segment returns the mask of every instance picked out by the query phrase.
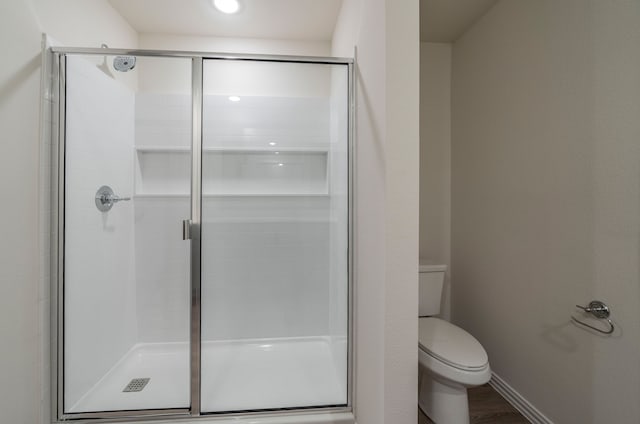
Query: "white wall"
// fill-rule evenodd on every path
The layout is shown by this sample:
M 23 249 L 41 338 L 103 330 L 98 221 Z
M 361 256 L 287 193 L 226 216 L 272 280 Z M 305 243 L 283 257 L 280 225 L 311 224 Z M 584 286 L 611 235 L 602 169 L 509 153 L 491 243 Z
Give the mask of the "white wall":
M 204 69 L 204 93 L 227 95 L 328 97 L 330 88 L 331 68 L 314 65 L 258 63 L 220 61 L 206 62 Z M 140 47 L 147 49 L 180 50 L 228 53 L 321 56 L 328 56 L 330 51 L 329 43 L 320 41 L 303 41 L 239 38 L 206 37 L 152 34 L 140 34 Z M 145 92 L 184 93 L 184 86 L 175 86 L 176 76 L 180 82 L 184 78 L 191 78 L 190 62 L 182 60 L 168 60 L 141 58 L 139 66 L 140 80 L 140 90 Z M 306 68 L 303 73 L 300 68 Z
M 0 186 L 2 194 L 7 198 L 0 222 L 0 232 L 3 236 L 0 243 L 0 320 L 4 323 L 0 328 L 2 343 L 0 370 L 0 409 L 8 422 L 26 424 L 39 422 L 42 378 L 39 325 L 48 323 L 48 318 L 39 313 L 39 306 L 44 306 L 49 293 L 38 285 L 38 177 L 39 173 L 38 154 L 38 126 L 34 124 L 39 118 L 39 68 L 40 30 L 27 3 L 20 1 L 0 3 L 0 36 L 3 41 L 0 47 L 0 54 L 13 60 L 3 60 L 0 66 L 0 126 L 4 132 L 0 162 Z
M 419 70 L 418 1 L 398 2 L 346 0 L 343 4 L 333 39 L 333 55 L 351 56 L 357 46 L 357 110 L 355 215 L 356 337 L 356 386 L 355 409 L 357 420 L 362 423 L 415 423 L 417 419 L 417 313 L 418 217 L 418 134 Z
M 65 0 L 52 2 L 47 0 L 29 0 L 30 7 L 41 32 L 45 33 L 55 40 L 56 45 L 67 47 L 100 47 L 103 43 L 112 48 L 138 48 L 138 34 L 118 12 L 105 0 L 85 2 L 77 0 Z M 135 90 L 137 75 L 133 73 L 123 73 L 113 72 L 114 77 Z M 103 58 L 96 56 L 89 60 L 95 60 L 96 64 L 102 63 Z
M 193 36 L 143 33 L 139 36 L 140 48 L 145 49 L 180 50 L 227 53 L 258 54 L 291 55 L 324 56 L 331 54 L 331 45 L 328 41 L 266 39 L 223 37 Z
M 420 46 L 420 255 L 421 261 L 450 265 L 450 185 L 451 171 L 450 166 L 451 156 L 451 43 L 430 43 L 422 42 Z M 449 319 L 450 297 L 449 273 L 447 272 L 442 302 L 441 317 Z
M 134 93 L 121 83 L 105 75 L 90 62 L 81 57 L 69 57 L 67 61 L 65 175 L 65 409 L 69 410 L 137 341 L 136 320 L 136 301 L 134 239 L 134 210 L 132 202 L 117 202 L 109 212 L 100 212 L 96 207 L 94 199 L 97 189 L 104 185 L 110 186 L 116 194 L 125 197 L 131 196 L 133 189 Z
M 385 4 L 386 18 L 385 26 L 386 38 L 386 75 L 385 80 L 386 94 L 385 173 L 386 185 L 385 202 L 387 206 L 385 237 L 386 246 L 385 337 L 385 400 L 384 423 L 415 423 L 417 419 L 416 397 L 417 375 L 418 278 L 416 271 L 418 259 L 419 239 L 419 4 L 417 0 L 403 2 L 402 6 L 393 0 L 387 0 Z
M 502 0 L 453 45 L 452 221 L 453 320 L 477 336 L 487 350 L 493 370 L 556 423 L 638 422 L 640 418 L 640 384 L 640 295 L 638 261 L 640 254 L 640 143 L 640 50 L 640 2 Z M 610 305 L 618 329 L 612 337 L 602 337 L 569 323 L 577 305 L 599 298 Z
M 38 252 L 39 238 L 49 232 L 39 224 L 38 213 L 39 174 L 48 172 L 47 167 L 39 168 L 39 150 L 38 146 L 40 42 L 42 32 L 47 32 L 59 41 L 71 45 L 99 46 L 101 42 L 117 45 L 135 47 L 137 40 L 135 34 L 123 20 L 114 14 L 106 1 L 87 2 L 78 0 L 59 2 L 33 1 L 29 2 L 9 0 L 0 3 L 0 35 L 4 41 L 0 47 L 2 56 L 12 60 L 3 60 L 0 66 L 0 124 L 5 135 L 1 155 L 0 178 L 3 195 L 12 200 L 3 212 L 0 232 L 4 235 L 0 249 L 0 321 L 11 324 L 2 327 L 3 348 L 0 369 L 0 409 L 6 422 L 31 424 L 45 420 L 49 409 L 49 382 L 48 345 L 42 342 L 48 338 L 48 287 L 37 282 L 48 278 L 41 264 L 46 262 L 46 251 L 42 258 Z M 42 205 L 44 211 L 48 205 Z
M 32 17 L 42 31 L 50 35 L 64 46 L 75 47 L 100 47 L 100 43 L 106 43 L 112 48 L 137 48 L 137 33 L 111 6 L 108 1 L 96 1 L 88 2 L 76 0 L 62 0 L 54 2 L 46 0 L 31 0 L 27 2 L 32 13 Z

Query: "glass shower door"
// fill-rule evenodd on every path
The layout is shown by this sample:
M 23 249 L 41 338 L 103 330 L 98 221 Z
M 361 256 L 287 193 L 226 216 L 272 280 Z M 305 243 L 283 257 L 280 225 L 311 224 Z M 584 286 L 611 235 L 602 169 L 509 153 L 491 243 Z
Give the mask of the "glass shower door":
M 55 357 L 56 415 L 60 419 L 110 419 L 156 415 L 188 417 L 211 413 L 348 406 L 349 345 L 349 65 L 343 62 L 315 62 L 256 59 L 207 58 L 140 51 L 138 56 L 115 56 L 113 50 L 70 49 L 54 53 L 60 61 L 60 130 L 54 164 L 59 176 L 55 191 L 57 219 L 54 283 L 57 328 Z
M 134 411 L 131 415 L 141 414 L 141 410 L 189 409 L 190 405 L 189 343 L 190 339 L 190 242 L 182 240 L 181 221 L 190 217 L 191 139 L 191 58 L 178 58 L 69 55 L 60 56 L 65 65 L 66 87 L 64 93 L 64 140 L 63 184 L 60 189 L 64 196 L 62 215 L 64 232 L 63 265 L 64 285 L 61 309 L 63 326 L 61 357 L 64 365 L 61 411 L 71 417 L 113 416 L 114 411 Z
M 348 291 L 348 65 L 330 64 L 209 59 L 204 61 L 203 74 L 202 231 L 201 407 L 202 413 L 347 405 Z

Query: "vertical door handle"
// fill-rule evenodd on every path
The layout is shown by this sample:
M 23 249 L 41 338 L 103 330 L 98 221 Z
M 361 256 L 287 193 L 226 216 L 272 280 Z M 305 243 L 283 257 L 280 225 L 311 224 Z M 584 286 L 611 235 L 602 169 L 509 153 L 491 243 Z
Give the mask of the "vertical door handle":
M 183 240 L 188 240 L 192 239 L 191 231 L 191 227 L 192 221 L 189 219 L 187 219 L 182 221 L 182 226 Z

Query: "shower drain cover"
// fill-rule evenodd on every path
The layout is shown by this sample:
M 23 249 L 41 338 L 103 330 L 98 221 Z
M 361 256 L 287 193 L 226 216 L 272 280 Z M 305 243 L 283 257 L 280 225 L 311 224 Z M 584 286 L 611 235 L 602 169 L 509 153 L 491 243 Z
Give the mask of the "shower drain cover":
M 123 392 L 139 392 L 143 390 L 150 380 L 150 378 L 133 378 L 127 385 L 123 390 Z

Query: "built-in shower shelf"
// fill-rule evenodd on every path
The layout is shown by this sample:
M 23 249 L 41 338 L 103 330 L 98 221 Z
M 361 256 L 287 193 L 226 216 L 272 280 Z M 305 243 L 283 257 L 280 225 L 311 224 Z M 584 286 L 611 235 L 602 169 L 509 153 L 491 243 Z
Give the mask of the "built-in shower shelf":
M 269 152 L 273 153 L 280 152 L 321 153 L 327 153 L 329 149 L 327 144 L 314 143 L 316 144 L 311 144 L 296 146 L 226 146 L 204 147 L 202 153 L 235 152 L 244 152 L 248 153 L 255 152 Z M 191 153 L 191 147 L 175 146 L 139 146 L 134 149 L 139 153 Z
M 202 166 L 202 189 L 205 197 L 235 197 L 258 196 L 281 197 L 304 196 L 328 196 L 327 168 L 328 162 L 328 151 L 325 144 L 313 145 L 267 147 L 243 146 L 237 147 L 208 147 L 203 149 Z M 191 149 L 185 146 L 140 146 L 135 148 L 135 197 L 176 197 L 187 196 L 190 191 L 191 177 Z
M 288 197 L 328 197 L 328 194 L 291 193 L 212 193 L 203 193 L 203 198 L 230 197 Z M 191 194 L 183 193 L 159 193 L 155 194 L 145 193 L 136 193 L 133 198 L 189 198 Z

